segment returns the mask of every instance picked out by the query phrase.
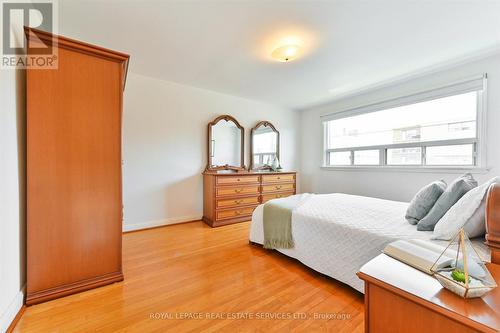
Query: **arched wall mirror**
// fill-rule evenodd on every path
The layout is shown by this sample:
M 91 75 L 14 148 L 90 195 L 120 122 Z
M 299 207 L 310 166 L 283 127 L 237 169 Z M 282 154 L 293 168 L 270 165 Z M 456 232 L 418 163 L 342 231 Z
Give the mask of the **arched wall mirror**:
M 260 121 L 251 131 L 251 169 L 256 170 L 272 169 L 272 166 L 275 159 L 279 161 L 280 146 L 279 133 L 271 123 L 267 121 Z
M 239 171 L 245 169 L 244 160 L 244 128 L 240 125 L 236 119 L 228 115 L 224 115 L 218 117 L 208 124 L 208 160 L 207 171 L 230 170 Z

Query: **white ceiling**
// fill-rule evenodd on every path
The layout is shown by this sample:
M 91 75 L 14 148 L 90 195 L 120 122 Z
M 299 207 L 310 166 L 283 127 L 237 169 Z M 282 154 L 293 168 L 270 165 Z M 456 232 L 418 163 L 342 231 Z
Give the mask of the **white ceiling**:
M 334 99 L 351 91 L 437 64 L 480 52 L 500 48 L 500 1 L 477 0 L 463 1 L 436 0 L 432 1 L 419 0 L 281 1 L 251 0 L 216 1 L 210 0 L 187 1 L 61 0 L 59 14 L 59 33 L 131 54 L 130 71 L 137 73 L 224 93 L 268 102 L 292 108 L 302 108 Z M 292 62 L 282 63 L 271 60 L 269 54 L 285 37 L 300 37 L 305 53 L 303 57 Z

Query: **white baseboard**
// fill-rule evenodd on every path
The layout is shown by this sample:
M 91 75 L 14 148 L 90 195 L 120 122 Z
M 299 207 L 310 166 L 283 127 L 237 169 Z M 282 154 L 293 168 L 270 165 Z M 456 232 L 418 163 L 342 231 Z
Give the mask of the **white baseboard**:
M 203 216 L 199 215 L 194 215 L 190 216 L 186 216 L 156 220 L 139 223 L 132 224 L 128 224 L 124 223 L 123 226 L 123 232 L 145 229 L 149 228 L 162 226 L 176 224 L 190 221 L 201 220 Z
M 25 287 L 23 287 L 21 291 L 18 292 L 5 311 L 1 313 L 0 322 L 0 332 L 5 333 L 16 316 L 22 307 L 24 303 L 24 291 Z

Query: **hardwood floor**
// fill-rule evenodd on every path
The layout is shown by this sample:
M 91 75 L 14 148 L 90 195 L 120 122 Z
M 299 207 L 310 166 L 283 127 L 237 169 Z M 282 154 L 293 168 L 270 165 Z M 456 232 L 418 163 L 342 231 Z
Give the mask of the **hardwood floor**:
M 309 269 L 298 262 L 274 251 L 270 251 L 248 244 L 249 222 L 212 229 L 201 222 L 193 222 L 137 232 L 123 234 L 123 260 L 125 281 L 41 304 L 28 307 L 16 327 L 14 332 L 198 332 L 363 332 L 363 296 L 349 287 Z M 272 320 L 271 316 L 282 318 Z M 294 315 L 300 318 L 287 318 Z

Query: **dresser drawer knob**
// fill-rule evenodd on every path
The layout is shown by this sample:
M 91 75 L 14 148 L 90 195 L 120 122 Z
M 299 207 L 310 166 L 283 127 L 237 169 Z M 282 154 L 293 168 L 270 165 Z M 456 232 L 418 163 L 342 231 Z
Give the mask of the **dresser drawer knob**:
M 242 189 L 235 189 L 234 192 L 237 193 L 241 193 L 242 191 Z
M 239 204 L 243 202 L 243 200 L 234 200 L 234 203 Z
M 279 181 L 281 179 L 279 175 L 277 178 Z
M 235 215 L 241 215 L 241 211 L 235 211 Z
M 240 178 L 237 178 L 238 183 L 240 180 Z
M 282 188 L 282 186 L 276 186 L 274 187 L 278 190 Z

